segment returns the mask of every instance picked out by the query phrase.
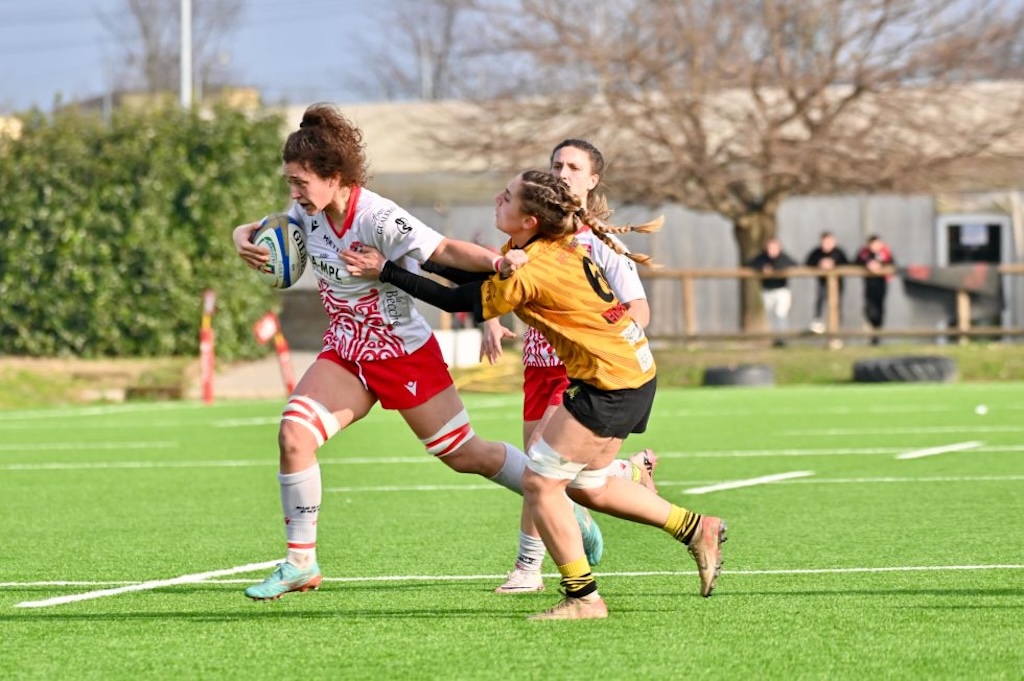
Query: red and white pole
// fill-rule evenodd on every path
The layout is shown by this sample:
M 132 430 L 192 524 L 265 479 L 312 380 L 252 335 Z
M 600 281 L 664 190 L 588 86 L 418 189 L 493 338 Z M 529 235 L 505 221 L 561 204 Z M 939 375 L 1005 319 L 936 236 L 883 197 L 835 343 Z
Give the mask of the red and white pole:
M 274 344 L 279 363 L 282 380 L 288 395 L 293 393 L 295 386 L 295 381 L 290 356 L 290 349 L 282 332 L 279 330 L 274 337 Z
M 199 337 L 200 355 L 200 375 L 202 390 L 202 398 L 205 404 L 211 404 L 214 400 L 214 369 L 215 347 L 215 334 L 212 325 L 212 317 L 215 309 L 216 295 L 212 289 L 206 289 L 203 295 L 203 312 Z
M 264 344 L 273 339 L 283 384 L 289 396 L 294 391 L 295 381 L 290 356 L 290 349 L 280 327 L 279 320 L 273 312 L 268 312 L 254 324 L 253 331 L 258 343 Z

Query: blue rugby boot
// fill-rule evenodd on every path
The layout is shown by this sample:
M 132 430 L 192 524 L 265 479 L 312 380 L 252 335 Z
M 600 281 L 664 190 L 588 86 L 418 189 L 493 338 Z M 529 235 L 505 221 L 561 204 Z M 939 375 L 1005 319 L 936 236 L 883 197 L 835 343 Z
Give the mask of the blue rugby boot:
M 584 550 L 588 561 L 591 566 L 598 565 L 603 555 L 604 546 L 602 533 L 598 525 L 591 515 L 588 509 L 578 504 L 573 501 L 573 510 L 582 534 Z
M 257 585 L 251 586 L 245 589 L 245 595 L 254 600 L 278 600 L 284 593 L 295 592 L 304 592 L 318 589 L 322 581 L 322 576 L 317 563 L 313 562 L 309 569 L 301 569 L 288 562 L 282 562 L 266 580 Z

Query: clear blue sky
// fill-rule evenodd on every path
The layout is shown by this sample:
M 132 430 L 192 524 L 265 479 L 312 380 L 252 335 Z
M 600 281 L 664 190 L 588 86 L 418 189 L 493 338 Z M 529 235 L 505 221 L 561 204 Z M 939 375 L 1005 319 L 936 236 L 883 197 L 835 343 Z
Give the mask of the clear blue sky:
M 261 88 L 267 101 L 285 100 L 298 104 L 321 100 L 352 101 L 361 97 L 344 84 L 344 74 L 354 69 L 367 69 L 366 58 L 346 45 L 353 35 L 387 37 L 380 23 L 390 0 L 244 0 L 245 7 L 236 29 L 221 44 L 230 59 L 229 66 L 240 84 Z M 66 100 L 97 96 L 107 89 L 103 60 L 121 55 L 119 43 L 103 25 L 99 16 L 125 11 L 125 0 L 0 0 L 0 115 L 34 106 L 48 111 L 58 93 Z M 178 7 L 181 0 L 162 0 Z

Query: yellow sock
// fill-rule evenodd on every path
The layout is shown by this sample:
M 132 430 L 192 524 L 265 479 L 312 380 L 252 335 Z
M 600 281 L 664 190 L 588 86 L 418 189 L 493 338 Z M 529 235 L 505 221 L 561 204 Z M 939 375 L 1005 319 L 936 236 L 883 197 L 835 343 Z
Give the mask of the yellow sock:
M 686 509 L 673 504 L 668 519 L 663 528 L 667 532 L 683 544 L 689 544 L 699 524 L 701 516 Z
M 567 597 L 581 598 L 597 591 L 596 582 L 591 572 L 591 568 L 585 556 L 567 564 L 557 566 L 562 578 L 560 583 L 565 592 Z

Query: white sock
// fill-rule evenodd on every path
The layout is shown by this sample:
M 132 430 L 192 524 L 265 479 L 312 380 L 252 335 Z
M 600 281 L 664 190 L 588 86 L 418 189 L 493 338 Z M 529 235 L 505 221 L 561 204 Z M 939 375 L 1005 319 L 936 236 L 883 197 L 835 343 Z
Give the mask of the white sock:
M 296 473 L 286 474 L 278 473 L 281 493 L 282 507 L 284 514 L 288 547 L 287 561 L 300 568 L 306 568 L 316 561 L 316 545 L 317 523 L 322 494 L 322 486 L 319 464 Z
M 527 455 L 516 447 L 508 443 L 503 443 L 506 449 L 506 455 L 504 464 L 497 474 L 491 480 L 522 496 L 522 477 L 528 461 Z
M 533 537 L 520 531 L 519 536 L 519 552 L 517 556 L 515 567 L 520 570 L 530 572 L 540 572 L 545 554 L 545 547 L 540 537 Z

